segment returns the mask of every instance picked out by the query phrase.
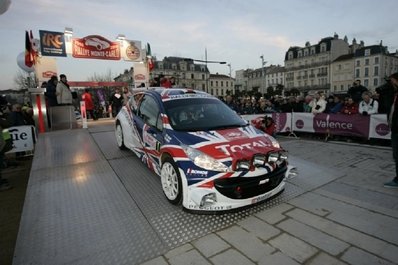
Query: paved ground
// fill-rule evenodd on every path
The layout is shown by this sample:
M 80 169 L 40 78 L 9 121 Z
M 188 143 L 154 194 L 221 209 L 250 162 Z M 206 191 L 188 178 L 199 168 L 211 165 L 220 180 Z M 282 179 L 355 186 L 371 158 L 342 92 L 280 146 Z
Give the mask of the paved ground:
M 142 264 L 226 264 L 230 265 L 263 264 L 398 264 L 398 190 L 385 189 L 381 183 L 391 179 L 394 169 L 390 148 L 329 142 L 303 140 L 291 138 L 279 138 L 283 145 L 291 155 L 290 163 L 299 165 L 300 175 L 295 179 L 289 181 L 292 186 L 306 187 L 305 192 L 277 206 L 260 211 L 232 225 L 199 238 L 169 251 Z M 9 264 L 8 260 L 0 259 L 0 264 Z M 14 222 L 18 229 L 19 218 Z M 1 214 L 4 206 L 0 205 Z M 15 237 L 7 239 L 15 241 Z M 4 220 L 2 213 L 0 219 Z
M 299 185 L 313 185 L 313 189 L 287 202 L 249 217 L 227 228 L 205 236 L 168 252 L 161 256 L 143 263 L 144 265 L 214 264 L 242 265 L 249 264 L 285 265 L 294 264 L 356 264 L 360 265 L 389 264 L 398 264 L 398 190 L 385 189 L 381 184 L 392 178 L 394 170 L 391 155 L 391 149 L 329 142 L 298 140 L 289 138 L 280 140 L 295 160 L 307 168 L 298 168 L 302 172 L 319 169 L 319 180 L 311 179 L 311 183 L 306 183 L 306 178 L 302 175 L 290 181 Z M 322 175 L 331 175 L 335 176 L 328 180 L 322 179 Z
M 3 178 L 8 179 L 13 188 L 9 190 L 0 192 L 0 264 L 4 265 L 11 264 L 12 262 L 15 245 L 18 232 L 22 209 L 23 207 L 27 184 L 32 161 L 32 157 L 28 157 L 24 160 L 15 162 L 19 165 L 15 166 L 11 166 L 2 171 Z

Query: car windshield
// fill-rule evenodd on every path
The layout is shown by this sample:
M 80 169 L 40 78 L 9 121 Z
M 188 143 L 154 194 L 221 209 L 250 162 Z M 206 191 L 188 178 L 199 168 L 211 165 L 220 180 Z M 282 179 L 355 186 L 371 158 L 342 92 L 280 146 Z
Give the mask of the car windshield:
M 248 124 L 240 116 L 220 100 L 212 98 L 190 98 L 188 99 L 181 99 L 168 101 L 164 103 L 165 109 L 170 121 L 170 123 L 174 130 L 185 131 L 203 131 L 219 129 L 235 128 L 245 126 Z

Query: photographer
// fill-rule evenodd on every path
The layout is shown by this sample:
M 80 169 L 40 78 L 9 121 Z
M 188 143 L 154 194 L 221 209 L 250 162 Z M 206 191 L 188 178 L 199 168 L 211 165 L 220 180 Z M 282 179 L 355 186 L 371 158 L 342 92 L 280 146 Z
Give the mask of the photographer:
M 382 113 L 385 114 L 389 113 L 389 106 L 391 106 L 394 98 L 394 88 L 390 80 L 390 79 L 385 78 L 386 83 L 381 86 L 380 86 L 375 89 L 377 94 L 378 94 L 378 98 L 379 106 L 378 113 Z
M 391 130 L 391 141 L 394 161 L 395 163 L 395 176 L 390 182 L 384 183 L 384 187 L 391 188 L 398 188 L 398 72 L 390 76 L 391 83 L 394 88 L 394 95 L 392 98 L 392 103 L 387 106 L 391 109 L 387 114 L 388 119 L 388 123 Z
M 378 113 L 378 105 L 379 107 L 377 100 L 371 98 L 371 93 L 368 91 L 366 91 L 362 93 L 362 100 L 359 105 L 359 113 L 363 115 L 369 115 Z

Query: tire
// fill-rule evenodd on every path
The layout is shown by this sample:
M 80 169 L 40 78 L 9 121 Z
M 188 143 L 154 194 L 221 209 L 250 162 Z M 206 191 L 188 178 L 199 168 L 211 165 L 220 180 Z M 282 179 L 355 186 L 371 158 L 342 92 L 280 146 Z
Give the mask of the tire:
M 121 124 L 118 122 L 116 126 L 115 133 L 115 134 L 117 145 L 120 148 L 118 149 L 125 150 L 126 148 L 126 147 L 124 143 L 123 130 Z
M 161 172 L 161 183 L 163 192 L 169 202 L 175 205 L 181 204 L 182 200 L 182 183 L 179 171 L 175 163 L 171 157 L 167 157 L 162 165 Z

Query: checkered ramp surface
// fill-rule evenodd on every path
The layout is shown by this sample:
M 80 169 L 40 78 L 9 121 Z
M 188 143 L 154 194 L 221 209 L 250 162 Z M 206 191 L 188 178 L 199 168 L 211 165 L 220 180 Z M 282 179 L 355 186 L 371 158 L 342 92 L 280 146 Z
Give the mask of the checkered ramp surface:
M 304 161 L 292 158 L 294 165 L 299 164 L 298 169 L 306 171 L 304 179 L 301 175 L 287 183 L 285 190 L 280 196 L 263 203 L 237 212 L 213 215 L 201 215 L 184 212 L 182 208 L 168 203 L 162 192 L 159 177 L 150 171 L 129 151 L 122 151 L 117 148 L 112 125 L 102 126 L 100 128 L 68 130 L 41 134 L 36 147 L 15 251 L 13 264 L 138 264 L 162 254 L 173 248 L 215 231 L 229 226 L 253 214 L 291 199 L 313 188 L 307 178 L 315 179 L 322 175 L 319 185 L 332 179 L 338 177 Z

